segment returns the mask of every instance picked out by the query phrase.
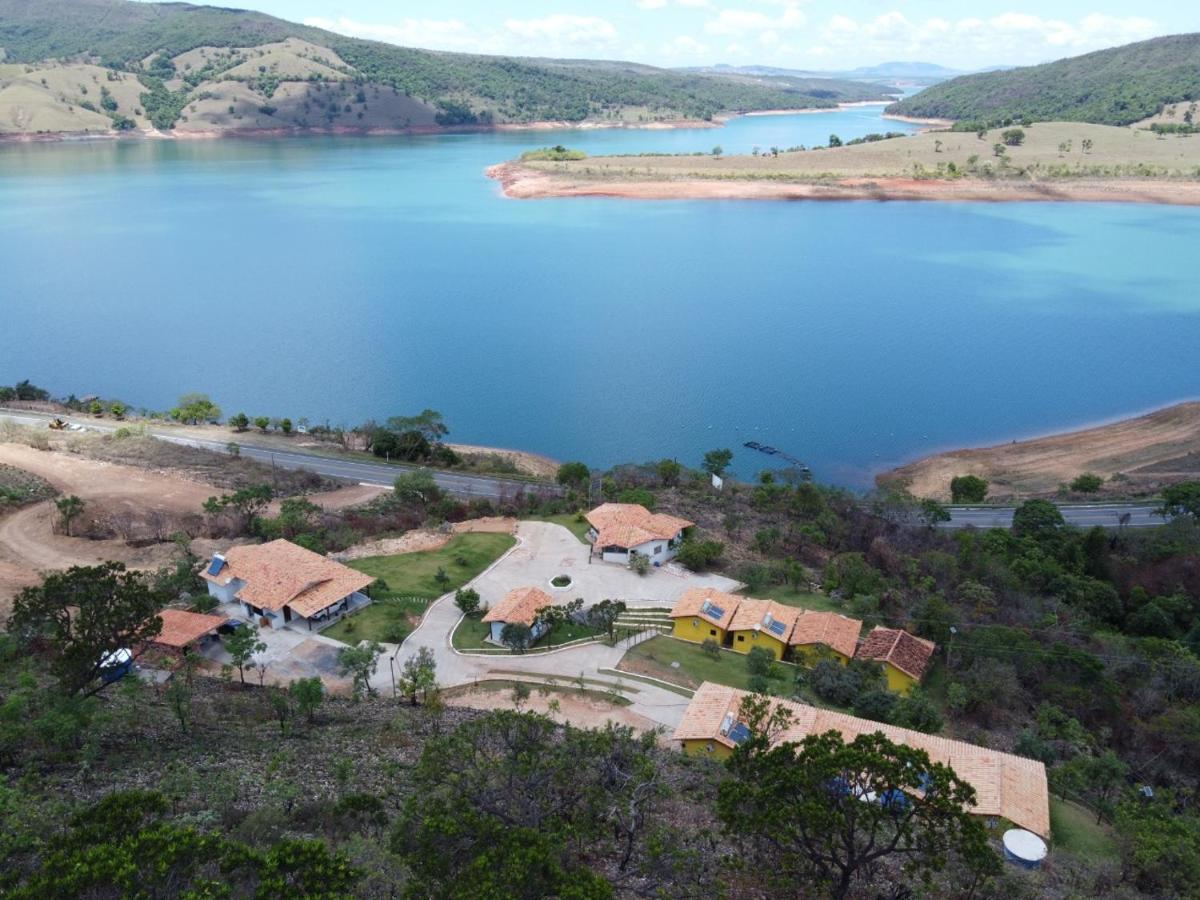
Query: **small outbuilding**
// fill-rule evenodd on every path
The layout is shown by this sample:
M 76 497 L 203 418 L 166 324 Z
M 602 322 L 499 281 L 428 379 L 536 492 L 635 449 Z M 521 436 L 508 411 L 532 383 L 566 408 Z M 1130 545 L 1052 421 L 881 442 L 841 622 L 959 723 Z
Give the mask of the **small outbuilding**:
M 501 643 L 501 635 L 505 626 L 509 624 L 520 624 L 531 628 L 531 642 L 536 641 L 547 631 L 547 625 L 537 621 L 537 612 L 545 607 L 554 605 L 553 597 L 536 587 L 525 587 L 512 590 L 500 601 L 485 614 L 482 621 L 490 626 L 490 639 L 497 643 Z
M 673 622 L 672 637 L 697 643 L 710 639 L 720 645 L 724 645 L 727 633 L 737 609 L 744 598 L 709 588 L 693 588 L 684 592 L 669 614 Z
M 823 658 L 831 658 L 845 666 L 855 655 L 863 623 L 859 620 L 850 618 L 835 612 L 806 610 L 798 617 L 789 640 L 794 660 L 800 665 L 813 666 Z
M 201 652 L 219 641 L 218 630 L 228 621 L 227 617 L 192 612 L 184 610 L 168 608 L 161 611 L 159 615 L 162 621 L 162 630 L 151 642 L 151 647 L 156 651 L 180 656 L 193 652 Z
M 894 629 L 877 626 L 857 649 L 856 658 L 874 661 L 881 664 L 889 690 L 905 696 L 921 681 L 931 665 L 936 646 L 934 642 L 919 638 L 902 629 Z

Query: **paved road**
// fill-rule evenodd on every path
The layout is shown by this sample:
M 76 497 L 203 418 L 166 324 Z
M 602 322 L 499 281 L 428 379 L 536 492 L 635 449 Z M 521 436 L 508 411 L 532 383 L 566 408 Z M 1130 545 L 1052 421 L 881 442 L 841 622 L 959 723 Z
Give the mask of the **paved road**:
M 398 475 L 414 467 L 410 467 L 340 459 L 299 452 L 280 451 L 255 446 L 239 441 L 241 455 L 287 469 L 306 469 L 328 477 L 344 479 L 366 484 L 391 486 Z M 435 472 L 434 479 L 445 492 L 464 499 L 483 498 L 494 500 L 512 496 L 523 489 L 556 494 L 561 490 L 556 486 L 494 477 Z M 168 442 L 225 453 L 228 442 L 202 440 L 179 436 L 164 430 L 148 428 L 147 432 L 157 438 Z M 8 420 L 25 425 L 44 425 L 53 417 L 33 412 L 0 410 L 0 420 Z M 93 431 L 114 432 L 119 426 L 63 416 L 65 421 Z
M 1070 524 L 1085 528 L 1097 526 L 1117 528 L 1121 526 L 1143 528 L 1163 525 L 1165 520 L 1159 513 L 1160 505 L 1143 503 L 1069 505 L 1059 506 L 1065 520 Z M 951 529 L 959 529 L 967 527 L 985 528 L 1011 528 L 1014 508 L 986 507 L 955 507 L 949 509 L 952 519 L 941 527 Z

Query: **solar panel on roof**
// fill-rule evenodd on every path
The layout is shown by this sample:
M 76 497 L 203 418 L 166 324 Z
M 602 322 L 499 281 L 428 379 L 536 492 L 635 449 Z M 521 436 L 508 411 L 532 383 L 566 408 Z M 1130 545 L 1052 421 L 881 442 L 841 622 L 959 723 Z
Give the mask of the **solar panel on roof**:
M 225 559 L 219 556 L 214 556 L 209 566 L 207 574 L 214 576 L 218 575 L 225 564 Z
M 751 735 L 749 728 L 744 724 L 739 722 L 729 731 L 728 738 L 735 744 L 739 745 L 748 739 Z
M 725 610 L 709 601 L 706 600 L 702 608 L 702 612 L 715 620 L 719 620 L 723 618 L 725 614 Z
M 768 626 L 768 630 L 774 634 L 781 636 L 785 635 L 786 627 L 783 622 L 772 620 Z

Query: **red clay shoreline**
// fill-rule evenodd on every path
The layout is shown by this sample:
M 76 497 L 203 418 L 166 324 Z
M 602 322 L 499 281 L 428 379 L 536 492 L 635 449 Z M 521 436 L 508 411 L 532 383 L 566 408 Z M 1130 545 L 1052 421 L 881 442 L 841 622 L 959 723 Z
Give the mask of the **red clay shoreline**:
M 487 176 L 499 182 L 505 196 L 515 199 L 594 197 L 651 200 L 690 200 L 703 199 L 758 200 L 1000 202 L 1113 202 L 1200 206 L 1200 182 L 1163 179 L 1076 179 L 1004 181 L 962 178 L 953 180 L 897 177 L 866 178 L 855 177 L 807 182 L 745 179 L 648 179 L 620 178 L 591 180 L 546 172 L 516 163 L 503 163 L 486 169 Z

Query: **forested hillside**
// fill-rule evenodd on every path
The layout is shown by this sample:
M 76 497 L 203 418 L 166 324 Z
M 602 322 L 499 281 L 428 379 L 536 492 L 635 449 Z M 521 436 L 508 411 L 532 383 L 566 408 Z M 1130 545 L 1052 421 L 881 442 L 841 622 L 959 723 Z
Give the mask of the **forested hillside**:
M 1159 113 L 1165 105 L 1200 98 L 1200 33 L 1159 38 L 1033 67 L 964 76 L 935 86 L 889 107 L 888 112 L 914 117 L 943 118 L 982 124 L 995 124 L 1026 119 L 1037 121 L 1077 121 L 1114 125 L 1128 125 Z
M 825 107 L 841 101 L 884 99 L 875 86 L 835 80 L 722 76 L 677 72 L 626 63 L 505 58 L 434 52 L 350 38 L 254 12 L 178 4 L 150 4 L 119 0 L 0 0 L 0 132 L 42 132 L 175 127 L 181 121 L 203 129 L 320 128 L 397 128 L 595 120 L 637 123 L 678 119 L 704 119 L 739 110 Z

